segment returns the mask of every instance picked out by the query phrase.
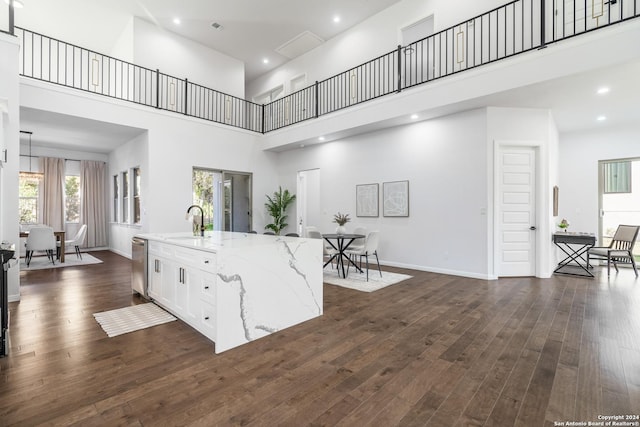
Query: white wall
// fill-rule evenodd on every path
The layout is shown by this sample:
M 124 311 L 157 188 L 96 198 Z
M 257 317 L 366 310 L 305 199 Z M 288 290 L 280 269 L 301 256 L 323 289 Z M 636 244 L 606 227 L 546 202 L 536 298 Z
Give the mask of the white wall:
M 148 134 L 144 133 L 118 148 L 108 155 L 108 174 L 106 180 L 108 186 L 107 203 L 109 227 L 109 249 L 124 256 L 131 256 L 131 238 L 136 234 L 148 231 L 147 218 L 148 214 L 145 195 L 150 194 L 152 187 L 146 175 L 148 168 Z M 123 172 L 128 171 L 135 167 L 139 167 L 141 175 L 141 195 L 140 199 L 141 215 L 140 224 L 128 224 L 115 222 L 113 216 L 113 191 L 112 184 L 114 175 L 119 175 Z
M 487 11 L 506 2 L 502 0 L 483 0 L 470 2 L 463 0 L 403 0 L 333 38 L 317 48 L 252 81 L 247 82 L 246 93 L 247 99 L 251 99 L 255 96 L 284 83 L 285 91 L 289 94 L 290 80 L 295 77 L 307 73 L 307 87 L 317 80 L 322 80 L 361 64 L 393 50 L 401 43 L 400 29 L 434 14 L 435 33 L 436 32 Z
M 264 195 L 272 193 L 278 184 L 274 160 L 277 155 L 262 151 L 257 134 L 155 109 L 93 95 L 24 78 L 21 82 L 21 105 L 27 107 L 130 126 L 148 130 L 147 166 L 143 171 L 143 196 L 145 206 L 143 214 L 143 230 L 150 232 L 190 231 L 190 223 L 184 219 L 186 210 L 192 201 L 192 167 L 197 167 L 253 173 L 253 229 L 261 230 L 265 223 Z M 114 151 L 109 158 L 115 162 L 114 166 L 144 164 L 144 149 L 139 147 L 133 148 L 141 139 L 136 139 Z M 126 255 L 130 255 L 130 243 L 126 237 L 118 237 L 112 250 Z
M 277 161 L 281 185 L 290 189 L 296 188 L 297 171 L 320 168 L 320 190 L 321 222 L 315 224 L 323 233 L 335 230 L 336 224 L 331 222 L 336 212 L 349 213 L 354 220 L 346 225 L 348 231 L 360 225 L 381 231 L 379 254 L 382 261 L 386 264 L 473 277 L 487 278 L 487 219 L 479 211 L 487 204 L 487 169 L 486 117 L 485 110 L 475 110 L 432 120 L 370 133 L 311 147 L 281 153 Z M 410 198 L 410 217 L 383 217 L 381 210 L 379 218 L 356 218 L 355 213 L 355 188 L 357 184 L 380 183 L 380 200 L 382 200 L 382 182 L 409 180 Z M 293 208 L 290 216 L 295 217 Z
M 565 218 L 571 223 L 570 230 L 594 233 L 598 234 L 598 160 L 640 157 L 640 125 L 636 123 L 623 127 L 604 127 L 598 131 L 581 132 L 562 134 L 560 146 L 559 189 L 559 218 Z
M 487 170 L 491 184 L 489 217 L 494 219 L 497 212 L 493 209 L 495 200 L 494 167 L 495 151 L 499 145 L 516 145 L 533 146 L 536 150 L 536 206 L 537 210 L 536 223 L 531 225 L 536 226 L 536 276 L 541 277 L 550 277 L 555 263 L 555 253 L 551 239 L 551 234 L 555 231 L 553 227 L 552 204 L 553 186 L 557 184 L 554 180 L 556 173 L 552 168 L 557 164 L 557 131 L 549 110 L 539 109 L 500 108 L 490 107 L 487 111 L 488 124 L 487 129 L 487 143 L 491 146 L 488 151 L 491 153 Z M 490 233 L 493 237 L 489 250 L 495 255 L 490 258 L 497 260 L 494 252 L 495 246 L 497 224 L 495 221 L 490 229 Z M 497 264 L 490 270 L 493 277 L 497 272 Z
M 0 164 L 0 241 L 7 241 L 19 245 L 18 187 L 19 155 L 19 135 L 20 125 L 18 64 L 19 46 L 13 37 L 0 33 L 0 94 L 0 99 L 3 105 L 0 111 L 2 118 L 0 155 L 4 155 L 1 150 L 7 149 L 7 162 Z M 19 301 L 19 268 L 14 265 L 8 272 L 8 295 L 9 301 Z
M 153 69 L 158 69 L 163 73 L 182 79 L 186 78 L 190 81 L 244 99 L 244 63 L 238 60 L 158 27 L 140 18 L 134 18 L 134 64 Z
M 131 17 L 112 7 L 110 2 L 88 2 L 84 0 L 67 0 L 61 2 L 46 0 L 27 0 L 24 8 L 15 10 L 15 25 L 104 54 L 111 54 L 112 50 L 118 39 L 125 29 L 129 22 Z M 0 10 L 0 15 L 8 14 L 8 9 L 3 1 Z
M 156 26 L 142 19 L 129 15 L 117 7 L 110 7 L 109 2 L 74 0 L 67 0 L 63 2 L 54 2 L 46 0 L 29 0 L 23 9 L 16 9 L 15 18 L 16 25 L 54 38 L 127 61 L 180 78 L 187 78 L 191 81 L 241 98 L 244 98 L 244 66 L 243 62 Z M 0 8 L 0 16 L 8 15 L 8 8 L 3 4 Z

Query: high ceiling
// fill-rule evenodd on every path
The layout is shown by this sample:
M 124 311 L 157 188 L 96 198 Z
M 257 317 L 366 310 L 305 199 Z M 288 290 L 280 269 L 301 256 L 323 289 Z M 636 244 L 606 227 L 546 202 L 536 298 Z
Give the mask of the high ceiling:
M 121 8 L 129 14 L 146 19 L 166 29 L 198 42 L 240 60 L 245 63 L 245 79 L 249 81 L 262 74 L 286 62 L 290 59 L 275 50 L 306 32 L 313 34 L 306 39 L 312 40 L 314 35 L 325 41 L 396 3 L 401 0 L 203 0 L 178 1 L 173 0 L 116 0 L 109 3 L 109 7 Z M 211 26 L 215 23 L 222 25 L 218 30 Z M 340 17 L 339 22 L 334 22 L 334 17 Z M 174 23 L 174 19 L 180 19 L 180 24 Z M 268 59 L 268 65 L 263 62 L 264 58 Z

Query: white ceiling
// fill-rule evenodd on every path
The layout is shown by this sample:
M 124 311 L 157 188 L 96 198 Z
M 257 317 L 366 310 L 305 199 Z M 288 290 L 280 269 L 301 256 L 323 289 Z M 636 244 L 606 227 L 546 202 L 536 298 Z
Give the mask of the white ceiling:
M 146 19 L 170 31 L 174 32 L 245 62 L 245 80 L 250 81 L 262 74 L 288 61 L 288 58 L 275 51 L 280 47 L 308 30 L 325 41 L 396 3 L 401 0 L 195 0 L 181 1 L 169 0 L 110 0 L 109 8 L 121 8 L 125 13 Z M 215 22 L 222 25 L 222 30 L 215 30 L 211 25 Z M 340 23 L 333 23 L 334 16 L 340 16 Z M 178 26 L 173 23 L 174 18 L 179 18 L 181 22 Z M 264 58 L 270 59 L 268 64 L 263 63 Z

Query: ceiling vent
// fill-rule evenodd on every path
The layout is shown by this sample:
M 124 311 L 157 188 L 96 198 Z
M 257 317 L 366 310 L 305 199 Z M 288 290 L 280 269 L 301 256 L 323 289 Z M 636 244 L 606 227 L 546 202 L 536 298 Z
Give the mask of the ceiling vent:
M 214 22 L 210 26 L 216 30 L 222 30 L 223 28 L 223 27 L 220 23 Z
M 276 52 L 290 59 L 295 58 L 321 45 L 324 41 L 321 37 L 309 31 L 305 31 L 286 42 L 276 49 Z

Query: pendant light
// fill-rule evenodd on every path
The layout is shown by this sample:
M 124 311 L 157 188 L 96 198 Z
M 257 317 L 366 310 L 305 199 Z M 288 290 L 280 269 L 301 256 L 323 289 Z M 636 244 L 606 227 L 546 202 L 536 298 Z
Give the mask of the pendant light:
M 32 159 L 33 157 L 31 153 L 32 143 L 32 132 L 28 131 L 21 131 L 19 133 L 28 134 L 29 138 L 29 171 L 19 171 L 19 177 L 24 179 L 39 180 L 43 178 L 44 174 L 40 172 L 32 172 Z

